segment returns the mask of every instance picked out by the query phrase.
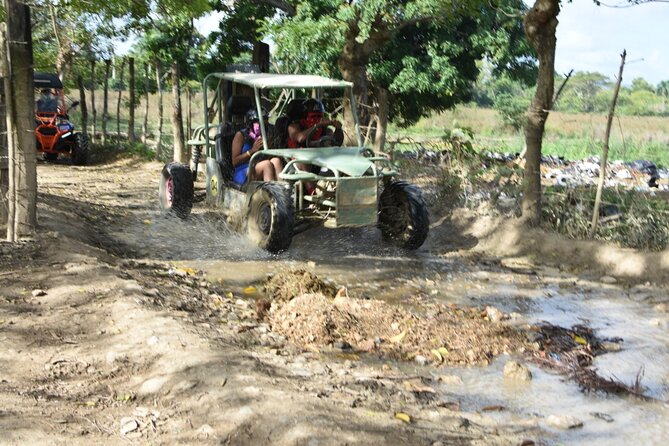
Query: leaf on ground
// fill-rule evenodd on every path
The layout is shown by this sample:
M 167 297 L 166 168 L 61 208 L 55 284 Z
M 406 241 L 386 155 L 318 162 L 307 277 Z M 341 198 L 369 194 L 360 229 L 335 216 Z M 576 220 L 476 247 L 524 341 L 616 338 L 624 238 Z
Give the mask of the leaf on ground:
M 397 335 L 390 338 L 390 342 L 397 344 L 401 343 L 404 338 L 407 335 L 406 330 L 403 331 Z
M 395 412 L 394 417 L 397 419 L 409 424 L 411 423 L 411 416 L 403 412 Z
M 253 286 L 248 286 L 243 289 L 243 293 L 246 294 L 253 294 L 257 292 L 257 288 Z
M 575 342 L 581 345 L 586 345 L 588 344 L 587 340 L 582 337 L 577 335 L 573 335 L 573 338 Z
M 431 352 L 440 363 L 444 361 L 449 352 L 448 351 L 445 347 L 440 347 L 436 349 L 432 349 Z
M 232 292 L 229 291 L 225 293 L 226 298 L 231 299 L 233 299 L 234 296 Z
M 143 222 L 143 224 L 147 225 L 151 225 L 152 223 L 153 222 L 149 219 L 145 219 Z

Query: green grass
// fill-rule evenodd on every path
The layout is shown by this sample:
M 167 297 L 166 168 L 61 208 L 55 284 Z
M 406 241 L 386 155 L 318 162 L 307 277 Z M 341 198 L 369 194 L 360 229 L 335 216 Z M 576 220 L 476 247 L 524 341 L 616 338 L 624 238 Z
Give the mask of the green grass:
M 401 129 L 394 126 L 389 126 L 389 142 L 405 137 L 420 142 L 440 139 L 448 130 L 459 127 L 465 127 L 473 130 L 475 146 L 479 151 L 490 151 L 506 153 L 515 153 L 523 151 L 524 137 L 510 129 L 503 127 L 502 122 L 494 110 L 465 106 L 461 106 L 453 110 L 422 119 L 415 125 L 406 129 Z M 652 161 L 661 166 L 669 166 L 669 117 L 646 117 L 622 116 L 614 119 L 609 146 L 609 159 L 628 161 L 643 159 Z M 601 156 L 606 123 L 606 115 L 572 114 L 552 112 L 547 122 L 542 149 L 542 154 L 561 156 L 571 160 L 583 159 L 594 155 Z M 405 150 L 416 146 L 409 143 L 396 145 L 396 150 Z

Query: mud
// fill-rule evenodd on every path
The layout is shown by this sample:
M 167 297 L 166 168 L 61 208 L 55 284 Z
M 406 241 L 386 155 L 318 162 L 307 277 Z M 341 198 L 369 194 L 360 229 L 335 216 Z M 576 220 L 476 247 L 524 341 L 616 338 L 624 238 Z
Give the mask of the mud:
M 55 164 L 39 164 L 39 234 L 17 245 L 0 244 L 0 419 L 0 444 L 432 444 L 524 444 L 593 439 L 587 435 L 562 434 L 547 423 L 553 412 L 509 408 L 500 412 L 488 408 L 512 404 L 495 401 L 501 366 L 525 341 L 514 333 L 530 321 L 516 313 L 536 287 L 552 287 L 551 283 L 582 283 L 583 271 L 595 276 L 607 265 L 574 257 L 533 256 L 525 263 L 510 265 L 491 255 L 532 255 L 530 242 L 522 244 L 523 254 L 494 228 L 456 214 L 454 219 L 433 215 L 432 232 L 424 248 L 414 255 L 381 246 L 375 230 L 308 231 L 296 237 L 290 252 L 276 258 L 256 249 L 222 223 L 213 213 L 198 209 L 189 222 L 161 217 L 157 207 L 157 184 L 161 165 L 128 158 L 84 167 Z M 631 285 L 648 280 L 654 304 L 662 304 L 667 290 L 653 282 L 652 270 L 617 277 Z M 277 280 L 280 272 L 302 270 L 298 286 Z M 542 269 L 542 260 L 563 270 L 538 277 L 527 272 Z M 586 419 L 582 432 L 596 432 L 600 422 L 617 433 L 607 421 Z M 499 295 L 503 280 L 514 286 L 514 296 Z M 663 371 L 652 369 L 656 396 L 663 392 L 655 377 Z M 610 284 L 609 292 L 624 297 L 626 289 Z M 644 413 L 650 424 L 663 415 L 649 416 L 646 408 L 629 413 Z M 636 414 L 620 430 L 640 422 Z M 264 292 L 263 285 L 269 276 L 275 282 Z M 615 248 L 597 245 L 599 251 L 615 252 Z M 554 388 L 572 389 L 549 380 Z

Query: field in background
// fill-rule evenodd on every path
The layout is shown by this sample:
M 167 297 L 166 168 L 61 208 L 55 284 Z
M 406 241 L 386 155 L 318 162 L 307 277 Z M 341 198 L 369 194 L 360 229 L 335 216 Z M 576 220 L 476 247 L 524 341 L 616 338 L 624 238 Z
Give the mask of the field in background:
M 476 145 L 479 150 L 508 153 L 520 152 L 524 145 L 523 135 L 502 126 L 502 122 L 495 110 L 464 106 L 460 106 L 453 110 L 422 119 L 415 125 L 404 130 L 390 125 L 389 134 L 390 139 L 409 137 L 417 141 L 441 138 L 449 130 L 466 127 L 473 131 Z M 669 117 L 657 117 L 615 116 L 611 134 L 609 160 L 619 159 L 629 161 L 640 159 L 650 160 L 665 167 L 669 165 Z M 606 116 L 591 114 L 570 114 L 558 112 L 551 112 L 547 121 L 542 154 L 562 156 L 573 160 L 601 154 L 606 124 Z
M 410 128 L 401 129 L 391 125 L 389 129 L 389 140 L 408 137 L 416 141 L 437 140 L 453 129 L 466 127 L 473 131 L 477 150 L 507 153 L 521 152 L 525 141 L 522 135 L 502 125 L 502 121 L 495 110 L 464 106 L 455 109 L 425 118 Z M 669 166 L 669 117 L 655 117 L 615 116 L 610 141 L 610 159 L 629 161 L 640 159 L 650 160 L 662 166 Z M 601 154 L 606 122 L 606 115 L 582 114 L 570 114 L 552 111 L 547 121 L 545 138 L 542 152 L 547 155 L 555 155 L 574 160 Z M 171 146 L 172 137 L 170 120 L 172 108 L 172 92 L 164 92 L 164 106 L 163 143 Z M 149 98 L 149 117 L 148 124 L 150 139 L 155 139 L 158 127 L 158 94 L 151 94 Z M 193 94 L 191 100 L 192 127 L 202 124 L 202 94 Z M 109 120 L 107 126 L 108 133 L 113 136 L 116 132 L 116 104 L 118 92 L 109 93 Z M 144 96 L 135 110 L 135 132 L 139 137 L 144 119 Z M 124 91 L 121 106 L 121 132 L 127 134 L 128 96 Z M 96 107 L 98 115 L 97 131 L 101 132 L 102 92 L 96 91 Z M 89 111 L 89 132 L 92 128 L 90 92 L 86 92 Z M 186 124 L 187 101 L 185 93 L 182 97 L 182 107 Z M 71 115 L 76 124 L 80 122 L 79 112 L 77 108 Z M 77 92 L 71 92 L 72 99 L 78 99 Z

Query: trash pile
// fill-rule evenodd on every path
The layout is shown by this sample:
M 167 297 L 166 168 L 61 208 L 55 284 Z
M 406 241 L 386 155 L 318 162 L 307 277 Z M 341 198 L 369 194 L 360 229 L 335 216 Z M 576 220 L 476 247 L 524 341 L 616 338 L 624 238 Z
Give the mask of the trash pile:
M 607 164 L 604 186 L 609 187 L 624 186 L 640 191 L 648 191 L 652 189 L 669 191 L 669 169 L 659 169 L 653 162 L 645 160 L 639 160 L 627 163 L 617 160 Z M 596 155 L 580 161 L 567 161 L 560 157 L 546 156 L 542 158 L 541 172 L 544 179 L 551 180 L 553 185 L 568 187 L 594 185 L 598 183 L 600 171 L 600 158 Z

